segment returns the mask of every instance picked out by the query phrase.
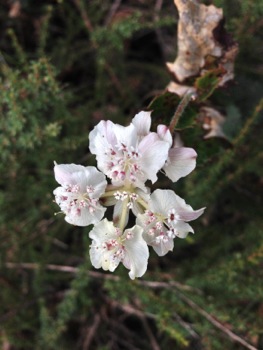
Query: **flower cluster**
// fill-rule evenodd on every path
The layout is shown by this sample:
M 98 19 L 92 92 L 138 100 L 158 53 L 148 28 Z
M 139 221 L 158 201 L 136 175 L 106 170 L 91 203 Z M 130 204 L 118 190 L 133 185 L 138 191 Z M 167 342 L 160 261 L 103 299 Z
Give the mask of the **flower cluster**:
M 196 167 L 196 152 L 191 148 L 173 146 L 172 136 L 167 125 L 158 125 L 157 132 L 151 132 L 151 112 L 140 112 L 133 119 L 130 125 L 126 127 L 107 121 L 101 121 L 90 133 L 90 152 L 96 156 L 98 168 L 73 164 L 54 164 L 55 180 L 61 185 L 54 190 L 55 200 L 65 215 L 65 219 L 68 223 L 79 226 L 95 225 L 89 234 L 92 241 L 90 248 L 90 256 L 92 264 L 95 268 L 101 268 L 105 270 L 114 271 L 120 262 L 128 269 L 130 278 L 140 277 L 146 272 L 149 255 L 148 246 L 152 246 L 158 255 L 162 256 L 173 249 L 175 237 L 185 238 L 189 232 L 194 232 L 188 222 L 197 218 L 203 213 L 204 209 L 195 210 L 171 190 L 156 189 L 152 194 L 146 183 L 155 183 L 157 179 L 157 173 L 162 170 L 167 177 L 174 182 L 187 175 Z M 113 213 L 113 221 L 103 219 L 107 206 L 114 206 Z M 136 224 L 131 228 L 127 228 L 131 212 L 136 218 Z

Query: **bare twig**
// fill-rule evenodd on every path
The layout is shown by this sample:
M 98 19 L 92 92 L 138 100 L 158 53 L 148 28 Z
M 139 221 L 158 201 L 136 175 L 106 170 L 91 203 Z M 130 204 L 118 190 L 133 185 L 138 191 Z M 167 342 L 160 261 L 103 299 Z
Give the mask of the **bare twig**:
M 81 0 L 73 0 L 73 1 L 80 13 L 86 28 L 87 28 L 89 32 L 91 32 L 93 31 L 93 27 L 88 17 L 86 12 L 85 12 L 81 2 Z
M 180 324 L 193 338 L 197 339 L 201 338 L 200 337 L 191 326 L 191 325 L 183 320 L 177 313 L 173 312 L 173 316 L 178 324 Z
M 150 341 L 151 345 L 151 349 L 156 350 L 160 350 L 160 348 L 159 344 L 158 344 L 156 339 L 153 334 L 151 329 L 145 316 L 141 316 L 140 318 L 142 322 L 146 333 Z
M 16 263 L 8 262 L 4 264 L 6 265 L 5 266 L 10 269 L 22 269 L 37 270 L 41 268 L 41 267 L 45 269 L 53 271 L 57 271 L 75 274 L 79 272 L 79 268 L 70 266 L 66 266 L 49 264 L 42 266 L 40 264 L 32 263 Z M 87 274 L 92 277 L 96 278 L 100 278 L 113 280 L 118 281 L 120 277 L 93 271 L 87 271 Z
M 187 92 L 183 97 L 179 104 L 171 121 L 169 127 L 170 132 L 173 133 L 176 126 L 186 107 L 189 104 L 190 100 L 195 98 L 193 93 L 191 92 Z
M 108 301 L 113 307 L 121 309 L 123 311 L 128 314 L 134 315 L 141 319 L 141 318 L 146 316 L 147 317 L 151 319 L 156 319 L 156 317 L 154 314 L 147 312 L 143 312 L 137 309 L 136 309 L 130 305 L 126 305 L 116 302 L 118 301 L 108 299 Z
M 137 281 L 136 283 L 155 289 L 162 288 L 176 288 L 178 293 L 179 297 L 192 308 L 208 320 L 212 324 L 219 329 L 228 336 L 231 340 L 237 342 L 245 347 L 250 350 L 259 350 L 250 344 L 242 338 L 233 332 L 223 325 L 198 305 L 189 298 L 180 292 L 179 290 L 185 290 L 196 291 L 195 289 L 189 286 L 181 284 L 177 282 L 166 282 L 144 281 Z M 120 308 L 127 313 L 133 314 L 142 319 L 145 316 L 152 319 L 157 318 L 154 314 L 143 312 L 134 308 L 129 305 L 121 305 L 115 301 L 111 301 L 112 304 Z M 80 270 L 76 267 L 49 264 L 42 267 L 48 270 L 58 271 L 76 274 Z M 21 268 L 35 270 L 39 269 L 41 266 L 35 263 L 16 263 L 8 262 L 4 265 L 8 268 L 13 269 L 17 269 Z M 94 271 L 87 271 L 88 275 L 95 278 L 101 278 L 111 280 L 118 281 L 121 279 L 117 276 L 115 276 L 108 274 L 102 273 Z M 185 323 L 182 319 L 179 320 L 176 314 L 174 314 L 175 318 L 193 337 L 199 336 L 193 331 L 189 325 Z
M 105 21 L 105 26 L 108 26 L 109 25 L 111 21 L 118 9 L 121 4 L 122 0 L 115 0 L 111 7 L 108 15 Z
M 40 264 L 34 263 L 20 263 L 6 262 L 5 264 L 6 268 L 13 269 L 23 269 L 36 270 L 42 268 L 53 271 L 57 271 L 74 274 L 78 273 L 79 269 L 78 267 L 58 265 L 53 264 L 49 264 L 41 266 Z M 147 281 L 139 280 L 134 283 L 156 289 L 167 288 L 175 288 L 186 291 L 191 291 L 199 294 L 200 295 L 202 294 L 201 290 L 181 283 L 176 281 L 164 282 Z M 111 280 L 119 281 L 120 278 L 111 274 L 108 274 L 95 271 L 87 271 L 87 274 L 95 278 L 101 278 Z
M 231 340 L 240 344 L 250 350 L 258 350 L 257 348 L 250 344 L 242 338 L 227 328 L 218 321 L 211 315 L 194 302 L 189 298 L 183 294 L 179 292 L 179 296 L 181 300 L 182 300 L 192 308 L 204 317 L 212 324 L 217 328 L 219 329 L 228 336 Z
M 95 335 L 101 321 L 99 314 L 95 314 L 94 319 L 94 321 L 91 327 L 89 327 L 87 334 L 84 341 L 82 349 L 84 350 L 88 350 L 90 347 L 90 345 Z

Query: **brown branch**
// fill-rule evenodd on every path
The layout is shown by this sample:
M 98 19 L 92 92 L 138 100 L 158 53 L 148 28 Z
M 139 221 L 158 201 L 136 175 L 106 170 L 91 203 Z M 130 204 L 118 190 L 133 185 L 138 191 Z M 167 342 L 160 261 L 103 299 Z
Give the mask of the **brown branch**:
M 219 329 L 228 336 L 231 340 L 240 344 L 250 350 L 258 350 L 257 348 L 250 344 L 242 338 L 233 332 L 223 325 L 212 316 L 189 298 L 183 294 L 179 292 L 179 297 L 187 304 L 193 309 L 203 316 L 204 317 L 212 324 L 217 328 Z
M 84 350 L 88 350 L 90 347 L 90 345 L 95 335 L 101 321 L 101 319 L 99 315 L 97 313 L 94 317 L 94 321 L 91 327 L 89 327 L 88 332 L 85 338 L 82 349 Z
M 34 263 L 20 263 L 6 262 L 5 264 L 6 268 L 13 269 L 23 269 L 36 270 L 42 268 L 52 271 L 57 271 L 74 274 L 78 273 L 79 269 L 78 267 L 58 265 L 53 264 L 49 264 L 41 266 L 40 264 Z M 141 280 L 136 280 L 135 283 L 155 289 L 166 288 L 172 288 L 174 287 L 180 290 L 196 292 L 200 295 L 202 294 L 201 290 L 175 281 L 165 282 L 160 282 Z M 111 274 L 103 273 L 95 271 L 87 271 L 87 274 L 95 278 L 101 278 L 111 280 L 119 281 L 120 279 L 119 277 Z
M 87 28 L 89 32 L 91 32 L 93 31 L 93 27 L 87 15 L 87 14 L 84 10 L 81 0 L 73 0 L 74 3 L 79 11 L 84 23 L 86 28 Z
M 251 345 L 242 338 L 224 326 L 211 315 L 204 310 L 190 299 L 180 292 L 178 291 L 180 298 L 184 301 L 191 307 L 208 320 L 212 324 L 223 332 L 228 335 L 231 340 L 237 342 L 241 344 L 245 347 L 250 350 L 259 350 Z M 179 290 L 195 290 L 192 287 L 175 282 L 163 282 L 145 281 L 137 281 L 138 285 L 143 285 L 154 289 L 159 288 L 175 288 Z M 66 272 L 75 274 L 80 270 L 76 267 L 49 264 L 42 267 L 48 270 Z M 13 269 L 23 268 L 28 269 L 35 270 L 39 269 L 41 265 L 34 263 L 16 263 L 8 262 L 4 265 L 8 268 Z M 117 304 L 126 312 L 135 314 L 141 318 L 145 316 L 152 318 L 155 318 L 155 315 L 148 313 L 144 313 L 129 306 L 121 305 Z M 87 271 L 88 275 L 95 278 L 101 278 L 111 280 L 118 281 L 121 279 L 117 276 L 93 271 Z
M 41 268 L 41 267 L 45 269 L 53 271 L 57 271 L 75 274 L 79 272 L 79 268 L 70 266 L 64 266 L 60 265 L 48 264 L 42 267 L 40 264 L 34 263 L 18 263 L 6 262 L 5 264 L 6 268 L 13 269 L 22 269 L 37 270 Z M 92 277 L 96 278 L 100 278 L 118 281 L 120 277 L 114 275 L 106 274 L 94 271 L 87 271 L 87 274 Z
M 146 318 L 144 314 L 143 316 L 140 317 L 140 318 L 144 327 L 146 333 L 150 341 L 151 345 L 151 349 L 156 350 L 160 350 L 160 347 L 155 338 L 150 327 Z
M 193 338 L 198 339 L 200 338 L 199 334 L 191 327 L 189 323 L 185 322 L 177 313 L 173 312 L 173 317 L 175 318 L 176 322 L 178 322 Z
M 109 25 L 111 21 L 118 9 L 121 4 L 122 0 L 115 0 L 111 7 L 108 15 L 105 21 L 105 26 L 108 26 Z

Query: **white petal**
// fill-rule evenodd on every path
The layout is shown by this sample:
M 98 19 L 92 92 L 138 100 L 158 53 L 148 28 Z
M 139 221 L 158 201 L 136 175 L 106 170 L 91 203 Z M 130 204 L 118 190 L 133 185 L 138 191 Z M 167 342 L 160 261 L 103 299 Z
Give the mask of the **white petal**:
M 102 243 L 110 239 L 115 239 L 116 237 L 116 230 L 112 222 L 111 222 L 106 219 L 104 219 L 95 225 L 93 229 L 89 232 L 89 237 L 98 243 Z
M 203 214 L 205 207 L 195 211 L 191 206 L 186 204 L 185 200 L 177 195 L 171 190 L 166 190 L 156 189 L 151 196 L 150 205 L 150 210 L 154 212 L 166 215 L 170 209 L 175 209 L 176 213 L 180 215 L 180 220 L 189 221 L 197 219 L 199 216 Z
M 176 230 L 176 236 L 183 239 L 184 238 L 186 238 L 189 232 L 194 233 L 194 231 L 192 227 L 189 224 L 182 221 L 180 221 L 175 224 L 176 225 L 172 225 L 175 230 Z
M 154 213 L 158 213 L 164 215 L 166 215 L 169 210 L 173 208 L 174 208 L 174 200 L 176 200 L 176 196 L 174 192 L 171 190 L 166 190 L 156 189 L 152 194 L 150 198 L 149 206 L 150 210 Z
M 99 222 L 103 217 L 106 210 L 107 209 L 100 206 L 96 208 L 96 210 L 92 213 L 91 214 L 88 208 L 81 208 L 80 214 L 78 215 L 74 213 L 70 213 L 66 214 L 65 219 L 67 222 L 73 225 L 78 226 L 83 226 L 81 227 L 87 226 L 91 224 L 95 224 Z
M 56 180 L 59 184 L 64 185 L 72 183 L 72 174 L 77 173 L 75 172 L 80 172 L 84 171 L 85 167 L 81 165 L 71 164 L 56 164 L 56 162 L 54 168 L 55 178 Z
M 132 120 L 132 124 L 136 127 L 138 135 L 141 136 L 145 136 L 150 132 L 151 122 L 151 112 L 149 112 L 141 111 L 140 113 L 136 114 L 134 118 Z
M 90 142 L 89 147 L 92 154 L 97 154 L 103 152 L 103 148 L 101 146 L 105 145 L 105 143 L 112 146 L 116 145 L 117 142 L 115 134 L 113 130 L 114 125 L 115 124 L 110 121 L 101 121 L 98 125 L 97 124 L 91 132 L 90 131 L 89 138 Z
M 81 171 L 76 172 L 71 175 L 72 182 L 70 183 L 75 184 L 79 185 L 80 191 L 81 192 L 85 193 L 87 190 L 87 186 L 91 186 L 95 189 L 91 196 L 93 198 L 99 198 L 105 191 L 107 184 L 106 180 L 105 175 L 92 166 L 88 166 L 90 167 L 83 167 Z
M 126 253 L 125 258 L 123 262 L 124 266 L 130 269 L 129 275 L 132 280 L 137 277 L 141 277 L 146 271 L 148 262 L 149 255 L 149 251 L 147 245 L 142 236 L 143 229 L 136 224 L 133 228 L 125 231 L 125 235 L 128 232 L 132 232 L 133 238 L 125 240 L 125 247 Z
M 167 254 L 168 252 L 173 250 L 174 246 L 174 240 L 172 238 L 168 238 L 167 241 L 165 241 L 161 240 L 159 244 L 152 244 L 153 248 L 155 251 L 159 256 L 163 256 Z
M 90 197 L 93 198 L 98 198 L 103 194 L 104 194 L 107 184 L 106 178 L 104 174 L 96 169 L 96 168 L 92 166 L 87 166 L 89 167 L 85 167 L 85 173 L 87 181 L 86 182 L 86 186 L 91 186 L 94 188 L 94 192 L 90 194 Z
M 169 144 L 164 141 L 160 141 L 158 135 L 155 133 L 151 133 L 142 139 L 139 145 L 139 151 L 141 154 L 141 166 L 145 174 L 147 179 L 149 179 L 154 183 L 157 179 L 156 173 L 162 168 L 168 156 Z
M 118 144 L 123 144 L 127 146 L 128 147 L 132 146 L 135 147 L 137 146 L 137 131 L 134 125 L 132 124 L 126 127 L 123 126 L 118 124 L 114 124 L 113 130 L 114 130 Z
M 197 155 L 193 148 L 189 148 L 182 147 L 178 148 L 172 148 L 169 150 L 167 163 L 165 164 L 163 168 L 167 176 L 174 182 L 181 178 L 182 177 L 186 176 L 191 172 L 193 171 L 196 165 L 196 159 Z
M 113 258 L 114 250 L 107 250 L 103 249 L 102 244 L 107 241 L 112 239 L 116 239 L 117 235 L 116 230 L 112 222 L 109 222 L 106 218 L 100 222 L 90 231 L 89 236 L 93 240 L 90 249 L 90 257 L 92 265 L 96 268 L 102 268 L 105 270 L 114 271 L 120 262 Z

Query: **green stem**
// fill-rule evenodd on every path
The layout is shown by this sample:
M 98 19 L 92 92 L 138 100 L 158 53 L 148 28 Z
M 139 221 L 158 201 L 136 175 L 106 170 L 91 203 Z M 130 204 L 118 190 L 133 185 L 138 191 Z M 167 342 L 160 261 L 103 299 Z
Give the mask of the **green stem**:
M 187 92 L 183 97 L 176 110 L 174 115 L 171 120 L 169 127 L 170 132 L 173 133 L 176 126 L 186 107 L 188 105 L 194 94 L 193 92 Z
M 129 209 L 127 206 L 129 199 L 130 198 L 125 198 L 127 199 L 123 200 L 122 205 L 122 210 L 121 215 L 119 221 L 119 225 L 118 223 L 119 228 L 123 231 L 126 225 L 125 224 L 125 223 Z
M 148 208 L 148 203 L 141 198 L 138 198 L 137 201 L 140 205 L 146 209 Z
M 120 190 L 118 189 L 115 190 L 107 191 L 103 194 L 102 194 L 100 198 L 105 198 L 109 197 L 114 196 L 114 194 L 118 191 Z

